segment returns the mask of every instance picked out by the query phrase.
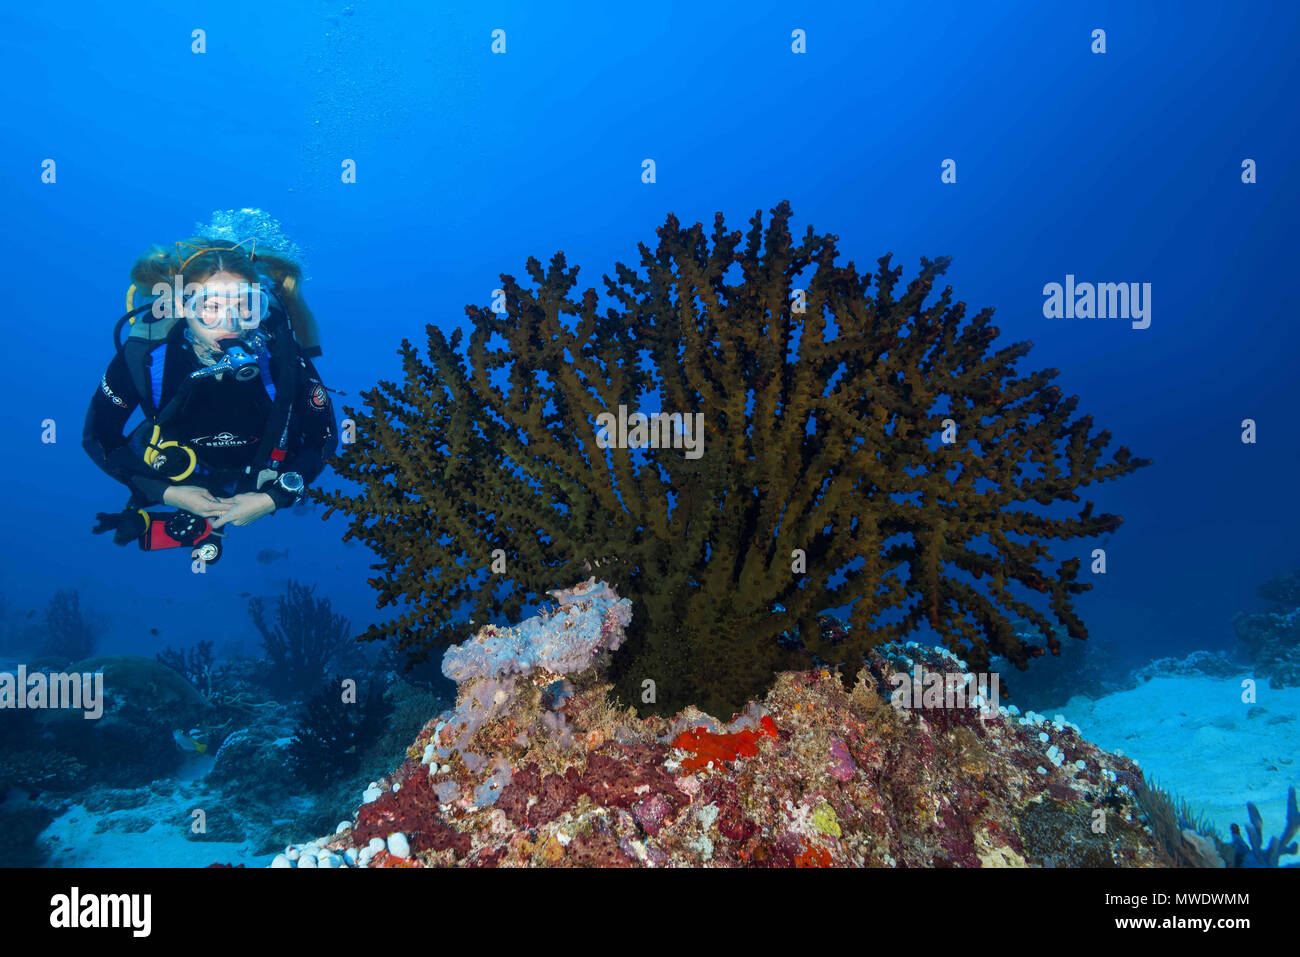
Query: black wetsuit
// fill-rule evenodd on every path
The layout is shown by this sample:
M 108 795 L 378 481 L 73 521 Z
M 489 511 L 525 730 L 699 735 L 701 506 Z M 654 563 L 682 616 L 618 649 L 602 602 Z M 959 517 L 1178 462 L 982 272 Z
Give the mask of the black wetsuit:
M 188 382 L 190 373 L 205 367 L 184 337 L 185 322 L 178 322 L 168 335 L 159 408 L 163 408 L 186 386 L 190 395 L 162 425 L 162 437 L 193 448 L 202 468 L 178 483 L 152 472 L 140 452 L 139 432 L 153 428 L 147 421 L 128 437 L 121 430 L 141 401 L 121 351 L 113 358 L 91 400 L 83 432 L 83 448 L 106 473 L 126 485 L 132 493 L 129 508 L 161 504 L 165 490 L 172 485 L 199 485 L 220 497 L 255 490 L 259 472 L 279 436 L 262 436 L 273 403 L 259 375 L 241 382 L 229 372 Z M 311 361 L 295 346 L 293 402 L 286 456 L 278 472 L 298 472 L 308 484 L 322 472 L 325 458 L 336 450 L 337 432 L 332 402 Z M 281 508 L 293 502 L 292 495 L 270 484 L 263 489 Z M 163 357 L 155 350 L 153 360 Z

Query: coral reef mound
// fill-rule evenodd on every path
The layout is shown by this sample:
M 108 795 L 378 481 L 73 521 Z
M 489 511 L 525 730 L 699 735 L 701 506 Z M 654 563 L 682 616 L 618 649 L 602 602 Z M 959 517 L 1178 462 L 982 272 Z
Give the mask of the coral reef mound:
M 1143 780 L 1135 763 L 1091 746 L 1066 722 L 1002 707 L 978 696 L 957 706 L 920 695 L 911 707 L 900 707 L 898 675 L 923 671 L 962 675 L 966 667 L 949 653 L 914 644 L 872 648 L 851 690 L 829 669 L 782 673 L 764 700 L 751 702 L 727 723 L 689 706 L 673 717 L 643 716 L 612 704 L 607 652 L 623 640 L 629 608 L 607 584 L 593 580 L 556 595 L 560 604 L 505 639 L 493 625 L 447 656 L 446 669 L 462 675 L 456 707 L 428 722 L 393 775 L 371 786 L 351 826 L 292 850 L 292 860 L 369 866 L 1153 866 L 1168 863 L 1141 822 L 1134 793 Z M 562 672 L 539 662 L 562 663 Z

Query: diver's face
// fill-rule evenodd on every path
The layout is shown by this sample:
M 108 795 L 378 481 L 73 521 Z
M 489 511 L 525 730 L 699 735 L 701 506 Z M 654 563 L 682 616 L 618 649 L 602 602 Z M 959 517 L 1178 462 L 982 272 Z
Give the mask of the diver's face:
M 238 339 L 241 331 L 239 321 L 248 320 L 251 315 L 247 280 L 230 272 L 222 271 L 213 274 L 202 281 L 203 292 L 197 297 L 192 311 L 187 309 L 186 316 L 190 332 L 199 346 L 213 352 L 220 352 L 220 342 Z

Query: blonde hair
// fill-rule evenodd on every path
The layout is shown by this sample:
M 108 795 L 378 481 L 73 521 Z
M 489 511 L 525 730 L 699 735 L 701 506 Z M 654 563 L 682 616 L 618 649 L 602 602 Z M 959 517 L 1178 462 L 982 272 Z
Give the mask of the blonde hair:
M 199 282 L 219 272 L 229 272 L 249 282 L 266 278 L 272 281 L 295 329 L 296 337 L 305 348 L 318 346 L 319 340 L 316 321 L 301 292 L 302 271 L 300 265 L 285 257 L 274 253 L 250 251 L 245 246 L 226 240 L 193 237 L 175 245 L 171 250 L 155 245 L 145 254 L 137 259 L 130 272 L 131 281 L 142 291 L 151 291 L 159 282 L 171 287 L 177 277 L 184 283 Z

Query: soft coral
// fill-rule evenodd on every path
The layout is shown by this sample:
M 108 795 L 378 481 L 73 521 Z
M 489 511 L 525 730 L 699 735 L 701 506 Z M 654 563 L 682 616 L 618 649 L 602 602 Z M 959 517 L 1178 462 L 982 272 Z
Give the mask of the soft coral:
M 1233 839 L 1231 850 L 1235 858 L 1231 866 L 1252 868 L 1259 867 L 1300 867 L 1300 864 L 1280 865 L 1280 856 L 1296 854 L 1300 844 L 1291 840 L 1300 830 L 1300 808 L 1297 804 L 1296 788 L 1292 787 L 1288 792 L 1288 803 L 1286 823 L 1281 838 L 1271 838 L 1266 848 L 1262 843 L 1262 817 L 1254 802 L 1246 802 L 1250 823 L 1246 828 L 1250 841 L 1249 847 L 1242 840 L 1239 826 L 1234 823 L 1231 828 Z

